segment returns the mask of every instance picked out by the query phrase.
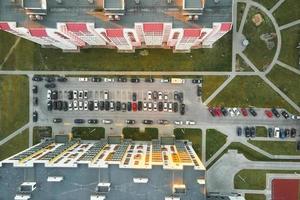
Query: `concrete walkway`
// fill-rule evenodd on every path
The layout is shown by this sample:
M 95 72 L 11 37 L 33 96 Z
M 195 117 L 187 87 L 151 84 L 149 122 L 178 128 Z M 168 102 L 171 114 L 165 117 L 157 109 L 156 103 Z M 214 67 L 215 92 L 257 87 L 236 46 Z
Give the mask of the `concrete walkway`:
M 300 19 L 299 19 L 297 20 L 296 20 L 287 24 L 283 25 L 279 27 L 279 30 L 281 30 L 289 28 L 298 24 L 300 24 Z
M 272 13 L 280 7 L 283 2 L 285 2 L 285 0 L 279 0 L 270 10 L 271 14 Z
M 0 69 L 1 71 L 3 66 L 9 58 L 12 53 L 16 47 L 19 43 L 21 39 L 21 37 L 18 37 L 13 45 L 8 52 L 0 66 Z
M 16 136 L 21 133 L 28 128 L 29 128 L 29 123 L 25 125 L 15 131 L 5 138 L 0 141 L 0 145 L 1 145 L 7 142 Z
M 277 60 L 277 62 L 276 63 L 282 67 L 295 73 L 299 75 L 300 75 L 300 70 L 297 69 L 291 66 L 286 64 L 287 63 L 280 62 L 282 61 Z

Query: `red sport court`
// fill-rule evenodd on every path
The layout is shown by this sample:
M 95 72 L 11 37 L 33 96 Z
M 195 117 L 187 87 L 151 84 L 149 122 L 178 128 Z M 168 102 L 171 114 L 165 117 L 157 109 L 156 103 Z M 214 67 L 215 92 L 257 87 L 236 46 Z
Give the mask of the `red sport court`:
M 300 179 L 273 179 L 272 182 L 272 200 L 300 200 Z

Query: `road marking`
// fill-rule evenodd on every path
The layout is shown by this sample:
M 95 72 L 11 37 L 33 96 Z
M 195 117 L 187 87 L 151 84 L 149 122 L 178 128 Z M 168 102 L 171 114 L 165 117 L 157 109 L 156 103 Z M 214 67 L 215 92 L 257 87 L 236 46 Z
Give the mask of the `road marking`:
M 70 126 L 72 124 L 70 123 L 64 123 L 64 125 Z

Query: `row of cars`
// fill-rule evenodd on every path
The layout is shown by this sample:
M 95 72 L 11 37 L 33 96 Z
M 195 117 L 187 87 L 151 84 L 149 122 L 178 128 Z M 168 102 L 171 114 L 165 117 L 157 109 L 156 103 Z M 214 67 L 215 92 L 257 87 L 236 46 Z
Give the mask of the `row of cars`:
M 177 125 L 195 125 L 196 123 L 197 122 L 190 120 L 188 120 L 184 122 L 182 121 L 174 121 L 174 124 Z M 171 123 L 170 121 L 162 119 L 156 120 L 157 124 L 163 125 L 167 125 Z M 98 124 L 99 122 L 99 120 L 97 119 L 89 119 L 88 118 L 87 123 L 92 124 Z M 125 120 L 125 123 L 130 125 L 135 124 L 136 124 L 137 121 L 132 119 L 129 119 Z M 153 120 L 142 120 L 141 122 L 144 124 L 150 125 L 155 123 L 155 121 Z M 86 120 L 82 119 L 75 119 L 74 122 L 76 124 L 81 124 L 86 123 Z M 103 119 L 101 122 L 104 124 L 112 124 L 113 122 L 113 120 L 111 119 Z M 55 123 L 61 123 L 62 121 L 62 119 L 60 118 L 54 118 L 53 121 Z
M 295 138 L 296 136 L 296 129 L 294 128 L 288 129 L 290 128 L 284 128 L 274 127 L 276 128 L 269 127 L 267 130 L 268 137 L 273 138 L 280 138 L 282 139 L 292 137 L 290 138 Z M 244 134 L 247 138 L 252 137 L 256 137 L 256 128 L 254 127 L 249 127 L 247 126 L 243 128 L 241 127 L 237 127 L 237 134 L 238 136 L 242 136 Z

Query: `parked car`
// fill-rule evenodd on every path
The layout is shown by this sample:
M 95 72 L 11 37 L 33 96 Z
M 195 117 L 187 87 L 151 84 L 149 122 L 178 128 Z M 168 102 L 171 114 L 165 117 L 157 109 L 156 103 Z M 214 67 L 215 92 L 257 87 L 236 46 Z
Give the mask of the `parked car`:
M 53 106 L 52 101 L 48 101 L 47 104 L 47 109 L 48 111 L 52 111 Z
M 99 110 L 98 101 L 96 100 L 94 100 L 94 110 L 97 111 Z
M 36 106 L 38 105 L 38 97 L 33 97 L 33 105 Z
M 152 98 L 152 91 L 148 91 L 147 94 L 148 101 L 149 100 L 153 99 Z
M 116 111 L 120 111 L 121 109 L 121 103 L 122 102 L 118 101 L 116 103 Z
M 92 77 L 91 80 L 93 82 L 101 82 L 103 80 L 99 77 Z
M 104 78 L 104 82 L 114 82 L 114 78 Z
M 84 110 L 87 111 L 88 109 L 88 103 L 89 105 L 88 101 L 84 101 Z
M 276 108 L 272 108 L 271 110 L 272 112 L 275 116 L 275 117 L 279 118 L 280 117 L 280 113 L 278 112 Z
M 99 110 L 103 111 L 104 109 L 104 101 L 99 101 Z
M 175 102 L 173 104 L 173 112 L 178 112 L 178 104 L 179 103 Z
M 109 98 L 109 93 L 106 89 L 104 92 L 104 100 L 108 100 Z
M 157 91 L 153 91 L 153 99 L 156 100 L 158 99 L 158 92 Z
M 187 120 L 185 124 L 188 125 L 196 125 L 196 122 L 192 120 Z
M 103 119 L 102 122 L 104 124 L 112 124 L 113 122 L 113 120 L 109 119 Z
M 132 110 L 132 106 L 131 102 L 127 102 L 127 111 L 131 111 Z
M 75 119 L 74 122 L 76 124 L 80 124 L 85 123 L 85 120 L 83 119 Z
M 249 127 L 245 127 L 244 129 L 245 135 L 248 139 L 251 135 L 250 132 L 250 128 Z
M 192 82 L 194 84 L 198 84 L 202 83 L 202 80 L 198 79 L 193 79 Z
M 294 115 L 293 116 L 292 114 L 291 119 L 296 120 L 300 120 L 300 116 Z
M 57 80 L 59 82 L 66 82 L 68 79 L 65 77 L 58 77 Z
M 68 111 L 68 102 L 66 101 L 64 101 L 62 102 L 63 108 L 64 111 Z
M 127 78 L 125 77 L 118 77 L 117 80 L 117 82 L 127 82 Z
M 249 111 L 252 116 L 256 117 L 257 115 L 256 110 L 255 112 L 254 108 L 249 108 Z
M 174 120 L 174 124 L 177 125 L 182 125 L 183 123 L 183 121 L 176 120 L 175 122 Z
M 183 115 L 185 114 L 185 104 L 181 103 L 183 104 L 180 104 L 180 114 Z
M 33 85 L 32 92 L 35 94 L 39 93 L 38 92 L 38 86 L 37 85 Z
M 245 108 L 241 108 L 241 112 L 244 117 L 247 117 L 248 115 L 248 113 L 246 109 Z
M 291 137 L 294 138 L 296 137 L 296 129 L 295 128 L 291 128 Z
M 105 111 L 109 111 L 110 106 L 110 102 L 109 101 L 105 101 L 104 105 Z
M 234 111 L 235 116 L 239 116 L 240 114 L 240 110 L 239 112 L 238 108 L 234 107 L 233 109 L 232 107 L 233 113 Z
M 147 111 L 147 109 L 148 107 L 146 102 L 143 102 L 143 111 Z
M 53 121 L 53 123 L 61 123 L 63 121 L 62 118 L 54 118 Z
M 79 101 L 75 100 L 73 102 L 73 107 L 76 112 L 78 109 L 78 102 Z
M 98 120 L 96 119 L 89 119 L 88 122 L 90 124 L 98 124 Z
M 145 82 L 152 83 L 155 81 L 154 78 L 145 78 Z
M 168 104 L 168 112 L 173 112 L 173 104 L 174 103 L 170 102 Z
M 68 104 L 68 110 L 72 111 L 73 109 L 73 104 L 74 103 L 70 102 Z
M 169 83 L 171 81 L 168 79 L 161 79 L 161 81 L 159 82 L 164 83 Z
M 153 120 L 143 120 L 143 124 L 153 124 Z
M 241 127 L 237 127 L 237 135 L 240 136 L 242 135 L 242 128 Z
M 78 80 L 80 82 L 87 82 L 88 80 L 88 78 L 86 77 L 79 77 Z
M 33 113 L 33 122 L 37 122 L 38 120 L 38 113 L 39 112 L 35 111 Z
M 77 90 L 74 90 L 73 93 L 73 99 L 77 99 L 78 98 L 78 94 Z
M 74 98 L 73 94 L 74 95 L 72 90 L 68 91 L 68 98 L 69 100 L 73 100 L 73 96 Z
M 280 128 L 279 127 L 275 127 L 274 130 L 274 136 L 275 138 L 279 138 L 280 136 Z
M 127 125 L 128 124 L 135 124 L 135 120 L 131 120 L 129 119 L 125 121 Z
M 142 111 L 143 107 L 143 105 L 142 101 L 138 101 L 138 111 Z
M 81 89 L 78 93 L 78 99 L 83 99 L 83 91 Z
M 158 102 L 158 111 L 161 111 L 159 112 L 163 111 L 164 107 L 163 102 Z M 178 108 L 178 105 L 177 106 Z
M 122 103 L 121 106 L 122 113 L 123 111 L 124 113 L 127 109 L 127 104 L 126 103 Z
M 158 93 L 158 99 L 161 100 L 163 99 L 163 94 L 160 90 Z
M 158 120 L 157 123 L 160 124 L 165 125 L 169 124 L 169 121 L 167 120 Z
M 88 98 L 88 92 L 89 91 L 85 90 L 83 92 L 83 98 L 86 99 Z
M 273 117 L 273 113 L 269 110 L 265 110 L 264 112 L 265 114 L 268 118 L 272 118 Z
M 227 108 L 227 110 L 231 117 L 234 117 L 235 115 L 235 114 L 232 108 Z
M 135 92 L 133 92 L 132 96 L 132 100 L 135 101 L 137 100 L 137 93 Z
M 140 81 L 140 79 L 138 78 L 131 78 L 131 82 L 134 83 L 139 83 Z
M 46 80 L 49 84 L 50 83 L 55 81 L 55 77 L 51 76 L 47 76 L 46 78 L 45 76 L 45 82 Z
M 222 107 L 221 106 L 221 111 L 223 115 L 224 116 L 228 116 L 228 112 L 226 108 Z
M 94 109 L 94 102 L 92 101 L 88 101 L 88 109 L 89 111 L 93 111 Z
M 38 82 L 43 81 L 43 78 L 41 76 L 35 75 L 32 77 L 32 81 L 37 81 Z
M 269 127 L 271 128 L 268 128 L 268 137 L 270 137 L 270 138 L 274 137 L 274 132 L 273 128 Z
M 281 112 L 282 116 L 286 119 L 290 118 L 289 117 L 289 114 L 284 110 L 282 111 Z
M 251 137 L 255 137 L 256 135 L 256 131 L 255 127 L 251 127 L 250 130 L 250 135 Z
M 109 107 L 110 111 L 114 111 L 115 109 L 115 102 L 114 101 L 110 101 L 110 105 L 109 103 L 110 107 L 109 105 L 110 109 Z
M 56 87 L 56 84 L 54 83 L 46 83 L 45 86 L 45 88 L 52 89 Z

